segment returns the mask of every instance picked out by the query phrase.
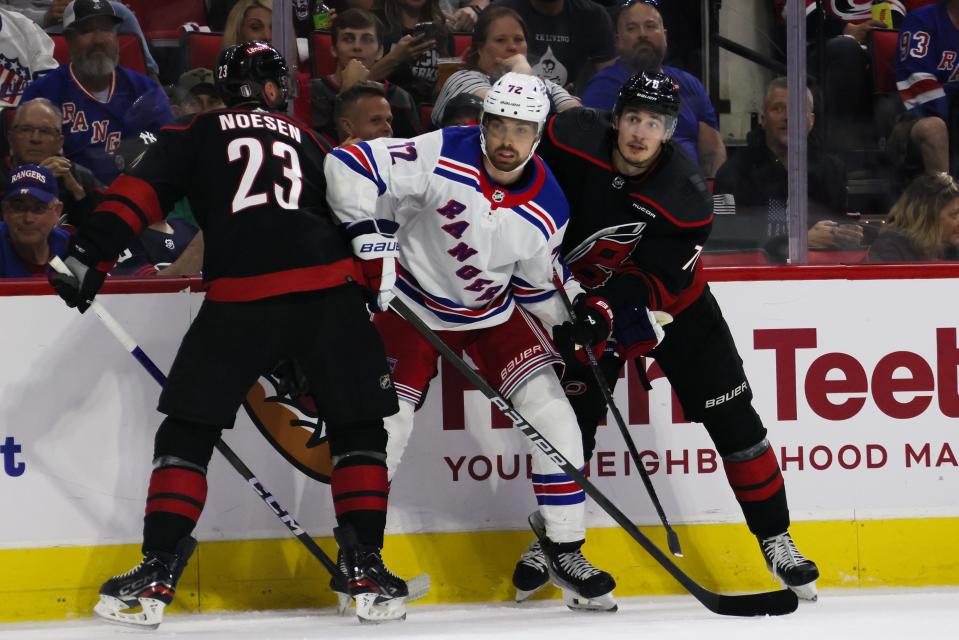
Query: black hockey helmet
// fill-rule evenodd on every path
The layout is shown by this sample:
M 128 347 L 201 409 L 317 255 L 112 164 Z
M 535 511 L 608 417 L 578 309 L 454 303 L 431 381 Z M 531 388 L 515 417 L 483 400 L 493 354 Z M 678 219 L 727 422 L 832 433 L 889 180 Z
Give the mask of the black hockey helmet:
M 256 40 L 232 46 L 222 51 L 218 59 L 215 74 L 216 87 L 225 105 L 230 106 L 245 103 L 255 102 L 274 109 L 285 110 L 289 92 L 288 85 L 289 68 L 283 56 L 267 42 Z M 275 82 L 280 89 L 282 97 L 282 104 L 273 106 L 268 105 L 263 89 L 267 80 Z
M 671 77 L 661 72 L 655 72 L 649 73 L 642 71 L 629 78 L 620 89 L 614 108 L 614 114 L 619 117 L 626 107 L 636 107 L 675 118 L 679 114 L 680 104 L 680 98 L 677 84 Z

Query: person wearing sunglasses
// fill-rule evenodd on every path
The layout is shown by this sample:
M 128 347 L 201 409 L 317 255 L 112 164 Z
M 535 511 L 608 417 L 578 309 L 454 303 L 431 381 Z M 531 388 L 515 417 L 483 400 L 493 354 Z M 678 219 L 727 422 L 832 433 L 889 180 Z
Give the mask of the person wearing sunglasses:
M 681 99 L 681 106 L 673 139 L 697 162 L 706 178 L 713 178 L 726 158 L 726 150 L 721 136 L 717 117 L 704 87 L 696 77 L 680 69 L 663 64 L 667 51 L 667 33 L 657 0 L 627 0 L 620 9 L 616 24 L 615 45 L 619 56 L 613 64 L 597 73 L 583 90 L 582 101 L 584 106 L 607 110 L 612 109 L 620 88 L 630 76 L 640 71 L 664 73 L 678 82 Z

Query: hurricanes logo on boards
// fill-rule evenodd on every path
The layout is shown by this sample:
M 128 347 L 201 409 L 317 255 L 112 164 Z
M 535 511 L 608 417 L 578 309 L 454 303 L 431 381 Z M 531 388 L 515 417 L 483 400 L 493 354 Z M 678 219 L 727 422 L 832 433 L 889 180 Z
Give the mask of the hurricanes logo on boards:
M 248 391 L 243 406 L 251 420 L 268 442 L 289 462 L 302 473 L 315 480 L 329 484 L 333 466 L 331 460 L 328 437 L 323 424 L 319 419 L 311 397 L 304 395 L 292 398 L 288 395 L 279 395 L 277 379 L 265 374 Z

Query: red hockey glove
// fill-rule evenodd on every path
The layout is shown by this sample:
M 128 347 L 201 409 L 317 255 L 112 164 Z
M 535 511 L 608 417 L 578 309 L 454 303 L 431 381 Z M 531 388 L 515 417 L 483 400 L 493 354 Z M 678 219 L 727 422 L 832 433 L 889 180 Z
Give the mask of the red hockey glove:
M 396 259 L 399 254 L 399 245 L 394 234 L 399 227 L 394 221 L 366 219 L 348 225 L 345 230 L 350 239 L 354 254 L 358 260 L 363 275 L 364 285 L 374 295 L 371 304 L 375 311 L 385 311 L 393 297 L 392 290 L 396 281 Z
M 584 350 L 575 348 L 578 345 L 591 349 L 598 360 L 604 351 L 612 329 L 613 317 L 611 306 L 604 298 L 597 296 L 588 296 L 581 294 L 574 302 L 575 323 L 568 322 L 554 328 L 554 341 L 564 359 L 570 360 L 573 356 L 585 364 L 589 361 Z

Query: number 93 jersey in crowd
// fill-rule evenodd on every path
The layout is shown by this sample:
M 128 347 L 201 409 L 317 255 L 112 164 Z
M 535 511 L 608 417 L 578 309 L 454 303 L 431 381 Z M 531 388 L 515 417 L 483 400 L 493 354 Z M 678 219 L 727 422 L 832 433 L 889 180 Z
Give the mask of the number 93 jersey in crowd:
M 407 140 L 382 138 L 333 150 L 326 160 L 328 201 L 334 214 L 345 224 L 367 219 L 395 221 L 400 250 L 395 291 L 433 330 L 470 330 L 500 325 L 510 317 L 517 301 L 549 327 L 565 321 L 565 312 L 552 280 L 554 269 L 561 275 L 572 298 L 582 291 L 558 257 L 569 216 L 568 204 L 553 175 L 539 157 L 533 156 L 520 180 L 507 188 L 492 183 L 483 165 L 479 126 L 446 128 Z
M 584 108 L 569 110 L 551 118 L 538 150 L 564 188 L 572 213 L 563 245 L 563 255 L 578 280 L 587 289 L 599 288 L 612 305 L 615 318 L 624 317 L 637 302 L 653 310 L 663 310 L 675 316 L 702 294 L 705 283 L 699 257 L 710 231 L 712 216 L 712 205 L 705 180 L 691 159 L 674 142 L 668 142 L 650 168 L 641 175 L 630 177 L 619 173 L 611 163 L 616 133 L 610 125 L 611 113 Z
M 156 141 L 115 180 L 90 219 L 78 232 L 79 245 L 96 251 L 98 259 L 111 263 L 132 238 L 163 217 L 185 195 L 204 234 L 203 276 L 207 287 L 207 298 L 214 301 L 249 301 L 292 292 L 317 290 L 346 284 L 354 272 L 351 249 L 332 220 L 325 201 L 324 153 L 310 130 L 284 114 L 261 109 L 239 107 L 198 114 L 180 124 L 163 127 Z

